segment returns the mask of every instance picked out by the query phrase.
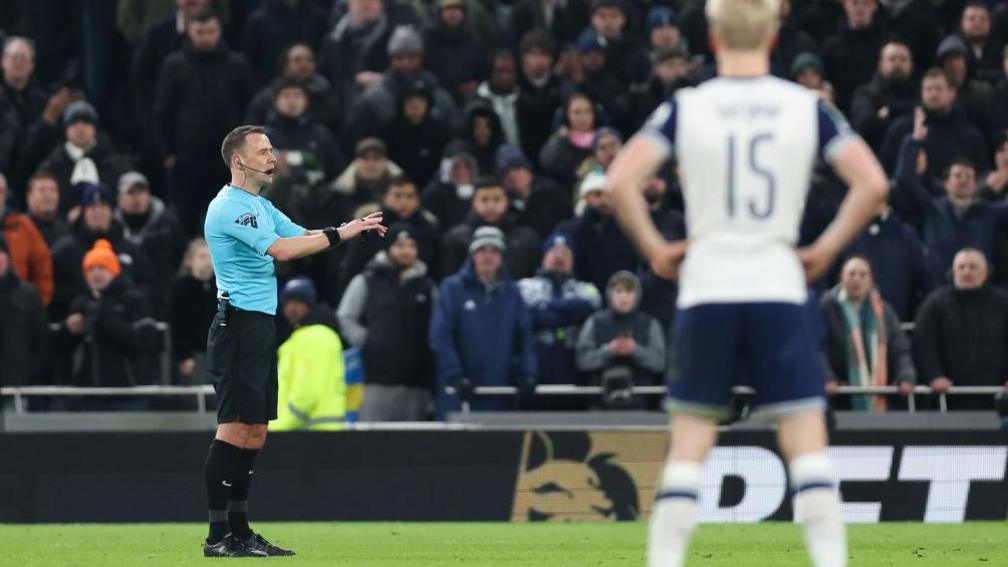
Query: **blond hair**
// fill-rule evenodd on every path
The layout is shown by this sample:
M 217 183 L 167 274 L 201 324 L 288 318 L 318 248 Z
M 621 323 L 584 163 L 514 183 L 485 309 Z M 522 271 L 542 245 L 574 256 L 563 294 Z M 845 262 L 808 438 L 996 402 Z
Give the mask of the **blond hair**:
M 708 0 L 705 11 L 711 31 L 723 48 L 730 50 L 755 50 L 764 46 L 769 38 L 777 31 L 779 24 L 780 0 Z
M 200 237 L 195 237 L 188 244 L 180 267 L 178 272 L 178 276 L 185 276 L 192 275 L 192 268 L 193 258 L 198 251 L 203 248 L 208 248 L 208 244 L 204 238 Z

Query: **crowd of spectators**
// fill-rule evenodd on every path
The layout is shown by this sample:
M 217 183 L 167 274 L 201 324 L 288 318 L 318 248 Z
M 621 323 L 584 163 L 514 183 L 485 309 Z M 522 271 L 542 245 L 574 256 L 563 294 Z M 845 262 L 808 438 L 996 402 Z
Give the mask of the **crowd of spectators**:
M 360 348 L 364 369 L 363 419 L 420 419 L 458 409 L 648 407 L 653 402 L 630 395 L 628 385 L 660 384 L 673 356 L 675 285 L 651 274 L 612 215 L 604 169 L 662 100 L 715 75 L 701 0 L 172 0 L 64 3 L 56 0 L 0 0 L 0 384 L 124 385 L 205 383 L 204 338 L 217 293 L 201 224 L 206 205 L 229 177 L 218 150 L 226 132 L 243 123 L 263 124 L 279 158 L 274 183 L 265 194 L 294 221 L 313 229 L 381 209 L 391 230 L 384 241 L 355 241 L 330 253 L 277 266 L 278 279 L 291 291 L 283 300 L 281 375 L 342 373 L 342 362 L 309 356 L 319 349 Z M 893 182 L 890 201 L 823 280 L 815 283 L 809 311 L 820 308 L 828 392 L 843 384 L 912 386 L 1005 385 L 1008 376 L 1008 93 L 1008 2 L 995 0 L 783 0 L 771 72 L 815 90 L 839 109 L 877 153 Z M 675 162 L 669 161 L 644 189 L 653 220 L 668 239 L 687 235 Z M 813 240 L 830 220 L 846 189 L 823 163 L 817 163 L 801 229 L 801 244 Z M 534 397 L 536 384 L 602 385 L 601 399 Z M 899 395 L 837 399 L 838 406 L 871 412 L 906 403 Z M 94 398 L 73 407 L 142 409 L 148 402 Z M 285 415 L 286 422 L 336 419 L 346 407 Z M 474 387 L 516 386 L 518 396 L 474 396 Z M 954 401 L 952 407 L 993 408 L 990 396 Z M 158 354 L 171 356 L 168 377 L 159 372 Z

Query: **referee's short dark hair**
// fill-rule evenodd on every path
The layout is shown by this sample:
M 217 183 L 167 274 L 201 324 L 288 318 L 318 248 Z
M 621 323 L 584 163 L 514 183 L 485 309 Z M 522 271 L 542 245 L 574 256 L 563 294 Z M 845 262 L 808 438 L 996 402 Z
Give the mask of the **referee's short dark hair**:
M 243 125 L 236 128 L 226 135 L 222 143 L 221 150 L 221 154 L 226 166 L 230 169 L 230 161 L 234 154 L 239 152 L 244 147 L 245 141 L 247 136 L 253 134 L 264 134 L 265 130 L 262 126 L 252 125 Z

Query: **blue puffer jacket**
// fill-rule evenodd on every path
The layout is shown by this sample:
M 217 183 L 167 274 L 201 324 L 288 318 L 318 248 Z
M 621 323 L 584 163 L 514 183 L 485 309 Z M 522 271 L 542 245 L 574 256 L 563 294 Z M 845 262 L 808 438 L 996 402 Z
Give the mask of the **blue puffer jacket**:
M 442 419 L 447 411 L 457 411 L 461 404 L 456 397 L 445 394 L 445 387 L 454 384 L 463 377 L 470 379 L 475 386 L 493 386 L 518 385 L 523 377 L 535 377 L 537 364 L 530 316 L 516 283 L 502 265 L 500 282 L 486 287 L 477 277 L 470 257 L 459 272 L 445 279 L 441 286 L 431 321 L 429 341 L 437 361 L 437 386 L 436 415 Z M 479 396 L 470 404 L 473 410 L 507 410 L 517 408 L 516 396 L 492 397 Z

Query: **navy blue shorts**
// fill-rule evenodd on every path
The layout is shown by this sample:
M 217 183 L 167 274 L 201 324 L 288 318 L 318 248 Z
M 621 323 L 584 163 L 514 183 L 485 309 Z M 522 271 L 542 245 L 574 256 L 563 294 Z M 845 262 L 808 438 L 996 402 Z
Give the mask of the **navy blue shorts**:
M 703 304 L 680 310 L 675 321 L 676 369 L 669 387 L 667 406 L 671 410 L 720 420 L 730 416 L 733 385 L 746 385 L 756 390 L 751 404 L 754 416 L 762 413 L 776 415 L 825 407 L 823 372 L 819 353 L 820 331 L 814 301 L 808 306 L 786 303 L 747 303 Z

